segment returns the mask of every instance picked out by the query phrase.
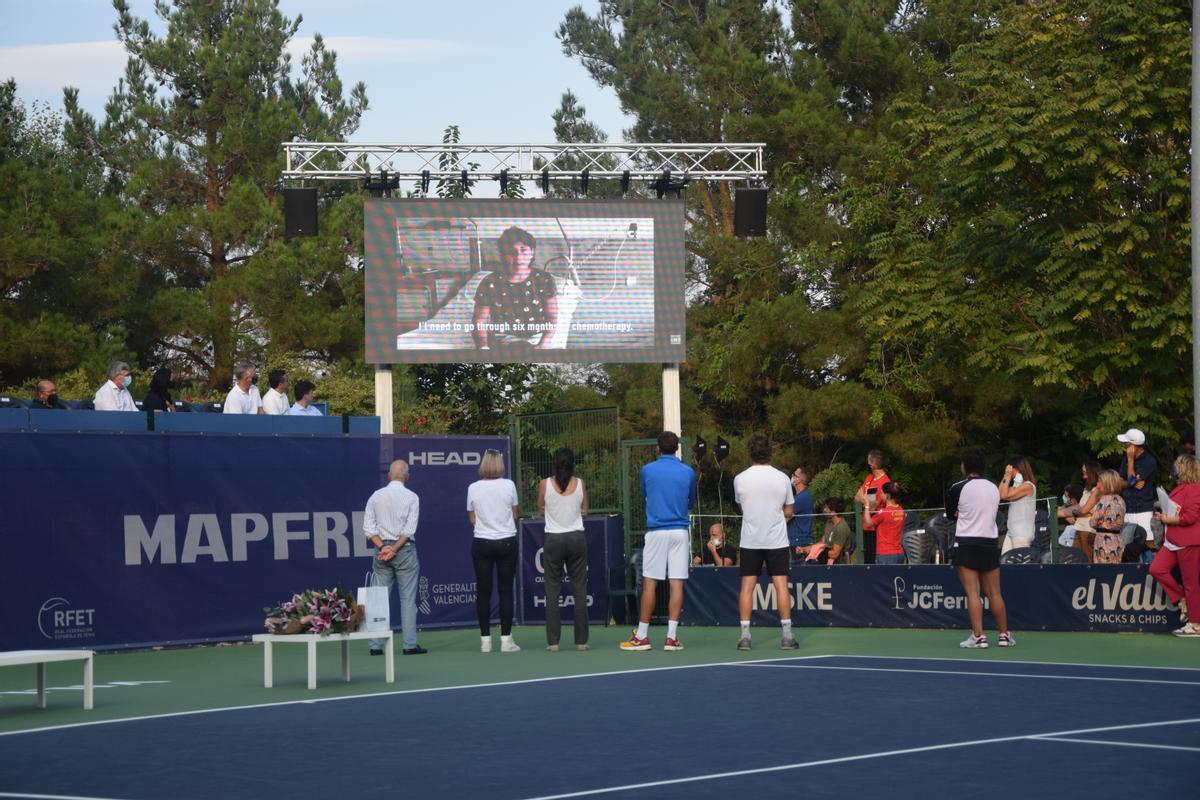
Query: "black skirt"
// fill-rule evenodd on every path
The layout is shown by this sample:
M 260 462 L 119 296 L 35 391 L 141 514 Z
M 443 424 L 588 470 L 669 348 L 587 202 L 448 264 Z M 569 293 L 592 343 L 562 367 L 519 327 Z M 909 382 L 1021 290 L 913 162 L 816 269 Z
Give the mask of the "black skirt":
M 960 539 L 955 542 L 951 556 L 954 566 L 967 568 L 980 572 L 987 572 L 999 567 L 1000 551 L 996 540 L 983 540 L 979 542 L 972 542 Z

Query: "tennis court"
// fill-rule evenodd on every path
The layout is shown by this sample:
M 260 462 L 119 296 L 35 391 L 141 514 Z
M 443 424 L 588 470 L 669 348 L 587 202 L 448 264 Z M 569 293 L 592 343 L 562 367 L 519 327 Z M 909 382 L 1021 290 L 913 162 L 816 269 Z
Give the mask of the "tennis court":
M 477 639 L 463 630 L 429 635 L 430 656 L 397 659 L 397 685 L 383 684 L 376 659 L 356 658 L 354 683 L 337 683 L 333 657 L 322 657 L 323 687 L 312 693 L 303 688 L 303 667 L 279 663 L 278 691 L 261 689 L 257 648 L 243 647 L 115 655 L 98 659 L 98 681 L 111 686 L 114 667 L 136 673 L 129 686 L 98 689 L 96 718 L 74 708 L 79 696 L 64 686 L 40 712 L 6 674 L 0 697 L 0 797 L 140 798 L 384 796 L 532 798 L 611 797 L 848 796 L 924 797 L 953 792 L 979 797 L 1119 796 L 1195 797 L 1200 773 L 1200 669 L 1171 665 L 1196 662 L 1197 643 L 1157 637 L 1092 634 L 1029 634 L 1013 650 L 961 651 L 954 647 L 958 631 L 801 631 L 802 654 L 787 658 L 776 649 L 776 631 L 756 630 L 756 652 L 736 654 L 729 629 L 686 629 L 686 652 L 617 653 L 621 630 L 595 630 L 592 652 L 548 654 L 536 647 L 540 628 L 517 631 L 527 651 L 507 656 L 470 652 Z M 1062 659 L 1101 651 L 1110 655 L 1094 664 Z M 882 654 L 817 652 L 839 646 Z

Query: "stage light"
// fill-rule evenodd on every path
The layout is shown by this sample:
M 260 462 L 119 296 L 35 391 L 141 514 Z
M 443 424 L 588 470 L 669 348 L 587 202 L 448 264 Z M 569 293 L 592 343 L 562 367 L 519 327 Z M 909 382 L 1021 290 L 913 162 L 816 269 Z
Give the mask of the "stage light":
M 701 436 L 697 436 L 693 445 L 693 453 L 694 457 L 697 462 L 701 461 L 707 453 L 707 441 Z
M 427 195 L 430 187 L 430 170 L 423 170 L 421 175 L 420 190 L 422 195 Z
M 460 175 L 461 185 L 464 193 L 469 192 L 470 188 L 470 182 L 468 176 L 468 170 L 462 169 Z
M 730 444 L 722 437 L 718 436 L 717 442 L 714 454 L 715 458 L 718 463 L 722 462 L 729 454 L 730 450 Z
M 631 178 L 631 174 L 629 170 L 625 170 L 622 175 L 620 184 L 622 196 L 626 195 L 630 188 Z
M 508 191 L 508 184 L 509 180 L 508 175 L 508 169 L 502 169 L 499 174 L 500 192 L 501 196 L 506 196 Z
M 586 195 L 588 191 L 589 181 L 590 177 L 588 168 L 584 168 L 580 175 L 581 194 Z
M 543 193 L 548 193 L 549 191 L 550 182 L 549 167 L 543 168 L 541 178 L 541 186 Z

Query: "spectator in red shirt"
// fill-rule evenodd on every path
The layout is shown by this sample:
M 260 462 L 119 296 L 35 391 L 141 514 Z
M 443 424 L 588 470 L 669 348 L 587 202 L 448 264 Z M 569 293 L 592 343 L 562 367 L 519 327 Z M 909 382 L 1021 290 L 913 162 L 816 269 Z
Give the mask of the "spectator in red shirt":
M 894 482 L 887 482 L 879 490 L 880 509 L 873 513 L 864 508 L 863 530 L 874 530 L 876 535 L 876 550 L 874 564 L 904 564 L 905 560 L 901 543 L 905 519 L 904 509 L 900 505 L 900 486 Z
M 862 504 L 865 512 L 873 512 L 880 506 L 880 500 L 878 494 L 881 488 L 891 480 L 884 468 L 885 464 L 885 457 L 883 452 L 877 449 L 872 449 L 867 456 L 868 473 L 854 498 L 854 502 Z M 875 563 L 876 543 L 876 532 L 872 530 L 864 530 L 863 539 L 864 564 Z

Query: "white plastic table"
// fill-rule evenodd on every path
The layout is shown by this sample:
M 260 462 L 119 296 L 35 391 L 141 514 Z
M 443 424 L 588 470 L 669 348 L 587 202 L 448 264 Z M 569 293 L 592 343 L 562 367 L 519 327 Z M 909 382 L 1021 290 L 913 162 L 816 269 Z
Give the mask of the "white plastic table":
M 253 642 L 264 644 L 264 688 L 273 688 L 273 643 L 303 643 L 307 645 L 307 685 L 310 690 L 317 688 L 316 671 L 316 644 L 323 642 L 340 642 L 342 657 L 342 679 L 346 682 L 350 682 L 349 655 L 349 642 L 353 640 L 374 639 L 385 639 L 385 678 L 387 683 L 394 683 L 393 631 L 389 630 L 385 632 L 373 632 L 361 631 L 343 634 L 296 634 L 292 635 L 278 634 L 257 634 L 252 637 Z
M 75 661 L 84 661 L 84 690 L 83 709 L 93 710 L 94 694 L 93 670 L 94 666 L 94 651 L 88 650 L 20 650 L 14 651 L 0 652 L 0 667 L 32 664 L 36 664 L 37 700 L 38 707 L 43 709 L 47 707 L 46 696 L 45 665 L 50 662 Z

